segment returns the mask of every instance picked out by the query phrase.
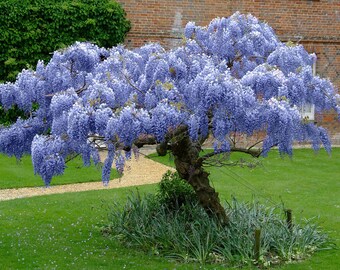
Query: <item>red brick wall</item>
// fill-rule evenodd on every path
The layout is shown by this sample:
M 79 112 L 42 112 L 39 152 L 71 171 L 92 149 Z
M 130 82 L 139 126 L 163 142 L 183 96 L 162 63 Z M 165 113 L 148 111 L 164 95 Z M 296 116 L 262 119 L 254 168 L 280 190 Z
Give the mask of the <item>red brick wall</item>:
M 159 42 L 166 47 L 172 47 L 180 42 L 184 27 L 188 21 L 195 21 L 197 25 L 207 25 L 214 17 L 227 17 L 237 11 L 244 13 L 251 13 L 260 19 L 269 23 L 283 41 L 290 40 L 303 43 L 309 52 L 314 52 L 318 55 L 317 72 L 324 77 L 328 77 L 340 90 L 340 0 L 256 0 L 241 0 L 237 1 L 231 0 L 157 0 L 117 0 L 124 7 L 128 17 L 132 23 L 132 28 L 126 39 L 126 46 L 131 47 L 137 47 L 151 41 Z M 318 121 L 326 125 L 333 134 L 340 134 L 340 123 L 334 120 L 335 114 L 330 113 L 318 117 Z
M 132 22 L 133 27 L 129 35 L 129 39 L 132 45 L 138 46 L 144 43 L 144 41 L 156 40 L 167 43 L 167 39 L 181 37 L 182 29 L 188 21 L 194 21 L 200 25 L 206 25 L 215 17 L 225 17 L 230 15 L 237 11 L 244 13 L 251 13 L 260 19 L 268 22 L 276 31 L 276 33 L 284 39 L 295 39 L 323 41 L 333 41 L 339 43 L 340 35 L 340 0 L 322 0 L 318 1 L 306 0 L 283 0 L 279 1 L 267 0 L 243 0 L 239 1 L 229 0 L 177 0 L 173 1 L 163 0 L 118 0 L 126 10 L 128 17 Z

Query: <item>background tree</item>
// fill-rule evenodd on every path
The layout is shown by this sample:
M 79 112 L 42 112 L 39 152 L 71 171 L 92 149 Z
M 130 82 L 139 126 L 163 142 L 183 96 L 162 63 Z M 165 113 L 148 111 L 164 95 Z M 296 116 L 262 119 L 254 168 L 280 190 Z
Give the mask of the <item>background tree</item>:
M 191 22 L 186 25 L 184 45 L 166 52 L 160 45 L 150 44 L 132 51 L 120 46 L 108 50 L 89 43 L 77 43 L 61 51 L 56 51 L 49 63 L 39 62 L 35 71 L 25 69 L 15 82 L 0 85 L 1 101 L 7 108 L 15 104 L 29 113 L 34 102 L 40 106 L 27 120 L 19 120 L 9 128 L 2 128 L 0 135 L 0 150 L 8 155 L 14 155 L 19 158 L 25 153 L 31 153 L 35 172 L 49 185 L 53 176 L 64 172 L 66 158 L 80 152 L 86 165 L 99 162 L 97 143 L 103 140 L 108 146 L 108 155 L 103 166 L 102 179 L 105 184 L 109 181 L 109 175 L 113 162 L 122 173 L 125 160 L 130 158 L 135 145 L 142 146 L 144 138 L 150 143 L 150 136 L 157 142 L 169 145 L 174 156 L 177 171 L 194 189 L 201 204 L 207 212 L 217 216 L 222 222 L 227 222 L 228 218 L 218 198 L 218 194 L 209 184 L 208 174 L 203 167 L 204 163 L 215 154 L 235 152 L 243 152 L 255 157 L 267 154 L 270 149 L 276 146 L 281 154 L 292 155 L 294 141 L 310 140 L 316 151 L 322 143 L 327 151 L 331 151 L 330 143 L 326 130 L 301 117 L 298 107 L 307 103 L 315 104 L 316 111 L 334 109 L 340 112 L 336 102 L 336 91 L 328 80 L 313 75 L 311 67 L 315 60 L 315 55 L 309 55 L 301 45 L 285 44 L 279 41 L 270 27 L 252 16 L 236 13 L 230 17 L 214 19 L 207 27 L 200 27 Z M 214 141 L 214 152 L 200 156 L 202 144 L 210 135 Z M 256 135 L 257 140 L 250 145 L 240 144 L 239 137 Z
M 130 22 L 126 19 L 124 11 L 120 4 L 113 0 L 78 0 L 74 1 L 38 0 L 9 0 L 0 2 L 0 48 L 0 82 L 7 81 L 14 81 L 17 75 L 23 68 L 34 67 L 38 60 L 50 61 L 53 51 L 72 45 L 75 41 L 90 41 L 95 43 L 99 46 L 110 47 L 123 42 L 126 34 L 130 28 Z M 15 107 L 5 111 L 0 102 L 0 124 L 7 125 L 13 123 L 13 118 L 20 116 L 25 117 L 24 113 Z

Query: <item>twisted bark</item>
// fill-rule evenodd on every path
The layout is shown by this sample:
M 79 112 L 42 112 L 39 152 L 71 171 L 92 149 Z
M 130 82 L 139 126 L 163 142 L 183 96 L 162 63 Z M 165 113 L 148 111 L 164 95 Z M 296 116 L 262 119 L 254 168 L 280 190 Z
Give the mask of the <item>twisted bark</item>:
M 228 224 L 229 220 L 224 208 L 221 204 L 217 193 L 214 188 L 210 186 L 209 179 L 209 173 L 203 169 L 203 164 L 199 157 L 201 149 L 200 145 L 196 144 L 191 141 L 187 131 L 187 127 L 181 125 L 173 134 L 171 142 L 172 151 L 176 168 L 180 176 L 190 184 L 196 192 L 199 202 L 209 215 L 217 217 L 222 224 Z

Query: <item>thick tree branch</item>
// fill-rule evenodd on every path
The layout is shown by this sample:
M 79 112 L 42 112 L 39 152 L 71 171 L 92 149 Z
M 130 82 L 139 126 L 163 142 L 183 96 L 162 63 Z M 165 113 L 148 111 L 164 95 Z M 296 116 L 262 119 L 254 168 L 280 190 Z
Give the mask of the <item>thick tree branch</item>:
M 202 156 L 198 159 L 198 162 L 202 163 L 208 159 L 214 156 L 225 153 L 232 152 L 239 152 L 251 155 L 253 157 L 258 158 L 261 154 L 262 153 L 261 149 L 257 149 L 245 148 L 232 147 L 231 149 L 227 151 L 225 150 L 220 150 L 208 153 Z
M 139 148 L 143 147 L 145 145 L 152 145 L 157 144 L 156 138 L 154 136 L 150 135 L 144 135 L 146 136 L 141 136 L 136 140 L 134 141 L 134 145 L 138 147 Z

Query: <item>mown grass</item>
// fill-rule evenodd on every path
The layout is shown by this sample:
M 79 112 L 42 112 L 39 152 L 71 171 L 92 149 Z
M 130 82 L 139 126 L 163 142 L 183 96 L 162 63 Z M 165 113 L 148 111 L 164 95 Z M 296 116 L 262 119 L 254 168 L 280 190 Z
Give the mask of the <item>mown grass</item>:
M 145 254 L 135 250 L 124 248 L 117 243 L 103 236 L 100 231 L 100 227 L 107 223 L 108 208 L 115 201 L 125 201 L 130 189 L 123 188 L 118 190 L 108 190 L 81 192 L 75 194 L 68 193 L 61 195 L 54 195 L 0 202 L 0 261 L 1 269 L 155 269 L 199 269 L 198 264 L 179 265 L 172 261 L 157 257 L 151 254 Z M 150 185 L 139 188 L 141 193 L 154 192 L 155 186 Z M 213 265 L 207 269 L 214 269 Z
M 15 188 L 29 187 L 44 186 L 44 182 L 39 175 L 34 175 L 33 165 L 30 156 L 23 156 L 19 162 L 15 157 L 9 157 L 4 155 L 0 155 L 0 189 Z M 100 181 L 101 177 L 101 169 L 93 165 L 88 167 L 84 167 L 81 157 L 76 157 L 76 158 L 67 163 L 67 167 L 63 175 L 53 177 L 51 185 L 58 185 L 76 183 L 91 182 Z M 111 171 L 111 179 L 118 177 L 118 173 L 114 170 Z
M 285 207 L 293 210 L 293 219 L 298 220 L 304 218 L 320 217 L 318 221 L 322 227 L 334 240 L 338 247 L 340 247 L 340 148 L 333 148 L 332 153 L 330 156 L 322 149 L 316 154 L 310 149 L 296 149 L 292 158 L 286 157 L 282 157 L 275 151 L 270 152 L 268 158 L 261 158 L 260 165 L 253 169 L 246 167 L 239 167 L 207 168 L 211 173 L 210 178 L 213 185 L 220 194 L 221 198 L 229 200 L 234 195 L 238 200 L 251 201 L 254 196 L 264 202 L 273 205 L 283 202 Z M 340 255 L 339 249 L 325 252 L 319 252 L 308 261 L 297 265 L 294 264 L 285 266 L 279 269 L 320 269 L 331 270 L 339 269 Z M 167 165 L 173 166 L 173 160 L 170 156 L 160 157 L 151 154 L 150 158 Z M 232 155 L 232 159 L 237 160 L 241 158 L 250 160 L 247 156 L 238 153 Z
M 162 269 L 227 269 L 222 266 L 214 265 L 181 264 L 134 250 L 121 247 L 118 243 L 102 236 L 99 228 L 107 222 L 107 214 L 113 201 L 119 201 L 123 203 L 132 188 L 117 189 L 53 195 L 7 201 L 0 201 L 0 264 L 2 269 Z M 295 155 L 292 160 L 288 158 L 282 159 L 274 152 L 270 154 L 268 158 L 261 161 L 261 165 L 254 169 L 233 167 L 225 168 L 210 168 L 212 182 L 220 194 L 221 198 L 229 200 L 233 194 L 238 200 L 250 201 L 254 195 L 270 205 L 278 203 L 283 200 L 287 208 L 293 209 L 293 217 L 295 221 L 303 217 L 310 218 L 314 216 L 320 216 L 319 223 L 340 247 L 340 218 L 340 186 L 339 182 L 340 168 L 340 149 L 334 149 L 331 157 L 322 151 L 316 156 L 311 150 L 301 149 L 295 151 Z M 291 270 L 323 269 L 328 270 L 338 269 L 340 258 L 340 250 L 328 250 L 316 253 L 311 259 L 303 262 L 279 267 L 278 269 Z M 155 192 L 156 185 L 147 185 L 139 188 L 141 193 Z M 169 157 L 158 158 L 151 157 L 170 165 Z

